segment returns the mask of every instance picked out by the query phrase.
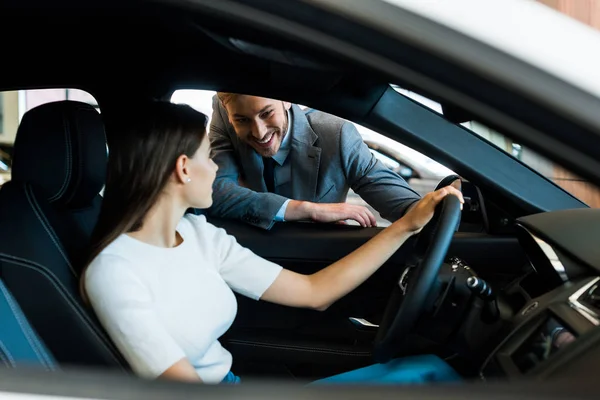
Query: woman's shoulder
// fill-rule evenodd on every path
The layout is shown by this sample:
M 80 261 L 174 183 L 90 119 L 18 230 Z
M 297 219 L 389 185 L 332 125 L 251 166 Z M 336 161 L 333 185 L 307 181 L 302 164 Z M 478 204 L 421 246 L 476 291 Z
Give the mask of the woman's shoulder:
M 92 261 L 86 269 L 83 282 L 87 296 L 93 303 L 99 299 L 105 299 L 118 295 L 119 293 L 132 291 L 132 286 L 136 287 L 141 285 L 141 279 L 136 273 L 130 261 L 123 257 L 115 254 L 107 253 L 102 253 Z
M 228 241 L 232 239 L 223 228 L 218 227 L 209 222 L 204 215 L 185 214 L 178 228 L 186 239 L 191 238 L 198 242 L 199 246 L 206 249 L 215 250 L 220 247 L 227 246 Z
M 98 278 L 105 275 L 109 276 L 121 272 L 131 272 L 132 262 L 125 257 L 116 253 L 106 252 L 102 252 L 90 263 L 86 270 L 85 280 L 89 280 L 91 277 Z
M 119 237 L 105 248 L 100 254 L 93 259 L 86 269 L 85 274 L 85 280 L 103 280 L 109 278 L 115 278 L 123 277 L 124 274 L 132 274 L 134 270 L 132 267 L 136 264 L 128 256 L 131 252 L 127 252 L 127 244 L 123 237 Z
M 203 215 L 198 215 L 191 213 L 186 213 L 181 220 L 180 225 L 184 224 L 182 225 L 196 226 L 196 225 L 200 226 L 208 223 L 205 216 Z
M 83 283 L 83 287 L 88 300 L 96 312 L 107 313 L 114 316 L 134 304 L 136 307 L 143 303 L 150 303 L 152 299 L 152 286 L 140 268 L 136 268 L 136 265 L 126 258 L 115 254 L 101 253 L 86 269 Z
M 197 215 L 189 213 L 182 218 L 178 228 L 184 233 L 189 232 L 202 232 L 204 235 L 209 234 L 213 234 L 217 232 L 219 228 L 208 222 L 204 215 Z

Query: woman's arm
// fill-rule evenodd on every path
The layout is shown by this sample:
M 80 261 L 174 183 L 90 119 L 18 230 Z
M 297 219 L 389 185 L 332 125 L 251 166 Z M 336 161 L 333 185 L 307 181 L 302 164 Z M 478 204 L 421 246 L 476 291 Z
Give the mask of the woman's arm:
M 417 233 L 431 220 L 436 206 L 444 197 L 451 194 L 457 196 L 463 202 L 462 194 L 453 187 L 446 187 L 434 192 L 430 193 L 425 196 L 402 218 L 398 220 L 352 253 L 329 266 L 311 275 L 303 275 L 284 269 L 262 296 L 262 300 L 289 306 L 311 308 L 319 310 L 323 310 L 361 284 L 382 266 L 400 247 L 408 238 Z
M 164 379 L 190 382 L 203 383 L 197 372 L 187 358 L 183 358 L 165 370 L 158 378 Z

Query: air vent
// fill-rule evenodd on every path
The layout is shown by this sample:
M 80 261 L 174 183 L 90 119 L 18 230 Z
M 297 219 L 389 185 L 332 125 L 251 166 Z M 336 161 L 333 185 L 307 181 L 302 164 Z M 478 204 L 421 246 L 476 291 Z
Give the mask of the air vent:
M 597 282 L 579 298 L 579 302 L 586 306 L 592 310 L 597 314 L 600 315 L 600 282 Z
M 577 311 L 585 318 L 596 326 L 600 325 L 600 276 L 592 280 L 576 292 L 569 298 L 570 304 Z

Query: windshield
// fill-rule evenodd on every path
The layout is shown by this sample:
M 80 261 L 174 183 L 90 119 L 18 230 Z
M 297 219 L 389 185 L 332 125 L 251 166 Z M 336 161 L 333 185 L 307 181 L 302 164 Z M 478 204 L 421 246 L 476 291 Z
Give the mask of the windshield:
M 469 121 L 461 124 L 461 125 L 519 160 L 575 197 L 589 206 L 595 208 L 600 208 L 600 188 L 532 150 L 514 141 L 501 133 L 496 131 L 477 121 Z M 396 85 L 391 85 L 396 91 L 414 100 L 443 115 L 443 110 L 440 104 L 416 93 L 404 89 Z
M 529 148 L 524 146 L 476 121 L 471 121 L 462 124 L 463 126 L 486 139 L 539 173 L 589 206 L 595 208 L 600 208 L 600 188 L 541 155 Z

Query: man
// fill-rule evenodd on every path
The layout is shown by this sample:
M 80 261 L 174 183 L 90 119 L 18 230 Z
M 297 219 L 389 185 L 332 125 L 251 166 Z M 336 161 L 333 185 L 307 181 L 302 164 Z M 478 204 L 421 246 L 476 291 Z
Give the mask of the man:
M 312 220 L 318 222 L 337 222 L 351 219 L 366 227 L 376 225 L 376 219 L 367 208 L 344 203 L 350 187 L 387 219 L 397 220 L 421 197 L 401 177 L 385 166 L 372 155 L 354 125 L 340 118 L 317 111 L 305 112 L 296 105 L 277 100 L 246 95 L 219 92 L 213 99 L 213 114 L 209 133 L 214 159 L 219 168 L 214 186 L 214 203 L 208 214 L 220 217 L 238 219 L 269 230 L 276 221 Z

